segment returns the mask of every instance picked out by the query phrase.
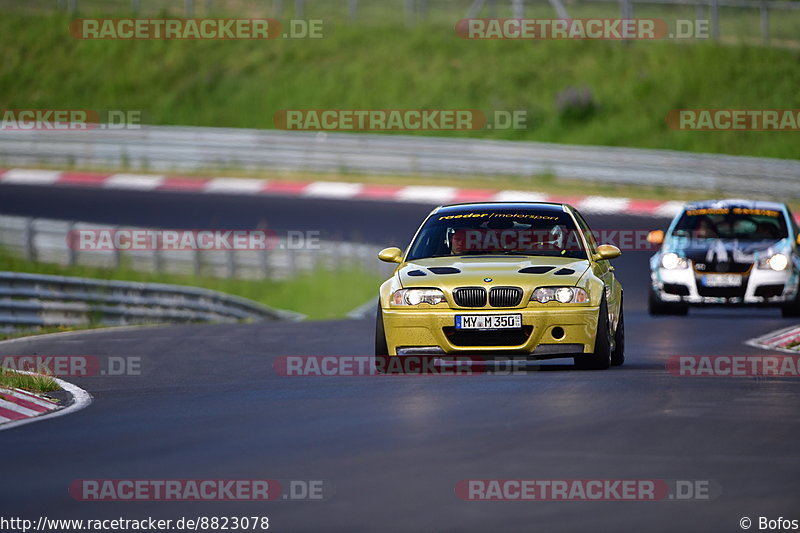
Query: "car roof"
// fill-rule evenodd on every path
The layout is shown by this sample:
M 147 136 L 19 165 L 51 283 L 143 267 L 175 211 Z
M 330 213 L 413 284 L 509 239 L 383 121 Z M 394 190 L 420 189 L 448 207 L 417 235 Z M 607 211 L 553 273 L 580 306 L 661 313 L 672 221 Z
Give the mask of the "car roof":
M 541 212 L 563 213 L 565 209 L 565 204 L 549 202 L 477 202 L 475 203 L 464 203 L 441 206 L 435 209 L 433 213 L 442 214 L 458 214 L 474 212 L 476 210 L 492 210 L 496 211 L 501 210 L 505 211 L 510 210 L 529 210 L 534 209 Z
M 742 208 L 749 209 L 766 209 L 782 211 L 785 207 L 785 204 L 779 202 L 755 200 L 735 199 L 723 199 L 719 200 L 707 200 L 687 203 L 683 210 L 696 209 Z

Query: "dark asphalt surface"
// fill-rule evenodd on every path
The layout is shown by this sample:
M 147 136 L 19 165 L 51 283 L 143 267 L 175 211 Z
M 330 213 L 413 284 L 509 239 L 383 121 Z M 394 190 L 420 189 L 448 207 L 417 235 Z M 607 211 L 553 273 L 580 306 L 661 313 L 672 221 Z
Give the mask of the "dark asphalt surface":
M 289 230 L 319 231 L 322 237 L 340 237 L 350 240 L 382 243 L 386 241 L 409 240 L 421 221 L 434 206 L 377 201 L 341 203 L 341 200 L 288 198 L 271 196 L 233 196 L 217 194 L 170 192 L 113 191 L 94 188 L 21 186 L 0 184 L 0 214 L 83 221 L 101 224 L 143 226 L 167 229 L 244 229 L 268 227 L 279 233 Z
M 518 375 L 489 374 L 466 377 L 280 377 L 271 368 L 279 355 L 367 355 L 372 349 L 373 320 L 283 324 L 207 325 L 100 331 L 0 344 L 0 354 L 141 356 L 146 375 L 71 379 L 96 397 L 92 405 L 76 414 L 0 432 L 0 516 L 83 518 L 267 515 L 274 531 L 738 531 L 741 516 L 800 519 L 800 466 L 797 379 L 680 378 L 663 370 L 668 355 L 768 354 L 743 344 L 746 339 L 792 324 L 773 310 L 694 311 L 687 317 L 650 318 L 645 311 L 648 252 L 629 252 L 614 263 L 626 293 L 627 363 L 607 371 L 575 371 L 569 365 L 547 364 Z M 350 232 L 359 229 L 366 240 L 389 244 L 408 238 L 430 206 L 338 201 L 67 190 L 0 186 L 0 213 L 79 218 L 98 222 L 178 227 L 249 227 L 263 218 L 274 228 Z M 262 478 L 288 480 L 324 480 L 336 492 L 325 501 L 248 503 L 76 502 L 66 492 L 73 479 L 141 479 Z M 710 480 L 721 492 L 709 501 L 614 502 L 465 502 L 453 494 L 458 480 L 477 479 L 657 479 Z M 633 217 L 586 216 L 593 229 L 650 229 L 664 226 L 667 221 Z

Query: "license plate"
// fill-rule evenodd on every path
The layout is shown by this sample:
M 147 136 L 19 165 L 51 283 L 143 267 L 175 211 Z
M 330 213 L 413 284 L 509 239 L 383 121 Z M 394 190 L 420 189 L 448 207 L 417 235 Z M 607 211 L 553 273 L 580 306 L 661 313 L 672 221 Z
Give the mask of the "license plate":
M 703 276 L 701 280 L 702 284 L 707 287 L 732 287 L 741 286 L 742 282 L 742 276 L 731 274 L 709 274 Z
M 522 327 L 521 318 L 521 314 L 501 314 L 497 315 L 456 315 L 455 320 L 455 325 L 456 329 L 465 330 L 486 330 L 509 329 L 519 329 Z

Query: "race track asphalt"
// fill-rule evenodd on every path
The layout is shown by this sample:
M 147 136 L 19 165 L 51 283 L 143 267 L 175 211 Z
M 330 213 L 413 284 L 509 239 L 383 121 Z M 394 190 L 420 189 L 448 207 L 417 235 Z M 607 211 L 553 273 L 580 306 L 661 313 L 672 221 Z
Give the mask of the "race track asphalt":
M 702 310 L 685 317 L 651 318 L 645 311 L 648 252 L 628 252 L 615 262 L 626 293 L 627 364 L 607 371 L 576 371 L 568 364 L 531 365 L 527 372 L 453 377 L 281 377 L 271 367 L 281 355 L 370 355 L 374 320 L 181 326 L 87 332 L 0 344 L 0 355 L 77 355 L 141 357 L 143 376 L 71 378 L 95 397 L 94 404 L 75 414 L 1 432 L 0 516 L 65 518 L 269 516 L 273 531 L 740 531 L 740 517 L 799 518 L 800 469 L 797 379 L 785 378 L 688 378 L 671 375 L 663 366 L 669 355 L 768 355 L 743 341 L 794 323 L 773 310 Z M 104 223 L 177 227 L 253 228 L 263 218 L 274 229 L 310 229 L 361 237 L 368 242 L 402 245 L 431 206 L 391 203 L 107 191 L 0 186 L 0 213 L 72 218 Z M 323 501 L 225 502 L 77 502 L 68 495 L 69 484 L 78 479 L 216 479 L 323 480 L 332 493 Z M 629 479 L 708 480 L 714 488 L 714 499 L 694 501 L 616 502 L 467 502 L 455 497 L 455 484 L 464 479 Z M 592 229 L 663 229 L 667 220 L 620 216 L 588 215 Z

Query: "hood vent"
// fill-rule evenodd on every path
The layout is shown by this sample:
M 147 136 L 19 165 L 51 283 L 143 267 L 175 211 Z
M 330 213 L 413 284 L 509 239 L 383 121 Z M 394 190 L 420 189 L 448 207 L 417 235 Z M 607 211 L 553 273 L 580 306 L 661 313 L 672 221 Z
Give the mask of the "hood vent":
M 435 274 L 441 274 L 439 275 L 450 274 L 456 274 L 462 272 L 458 268 L 452 267 L 429 267 L 428 270 Z
M 530 266 L 521 269 L 517 272 L 527 274 L 544 274 L 551 271 L 556 267 L 552 266 Z

